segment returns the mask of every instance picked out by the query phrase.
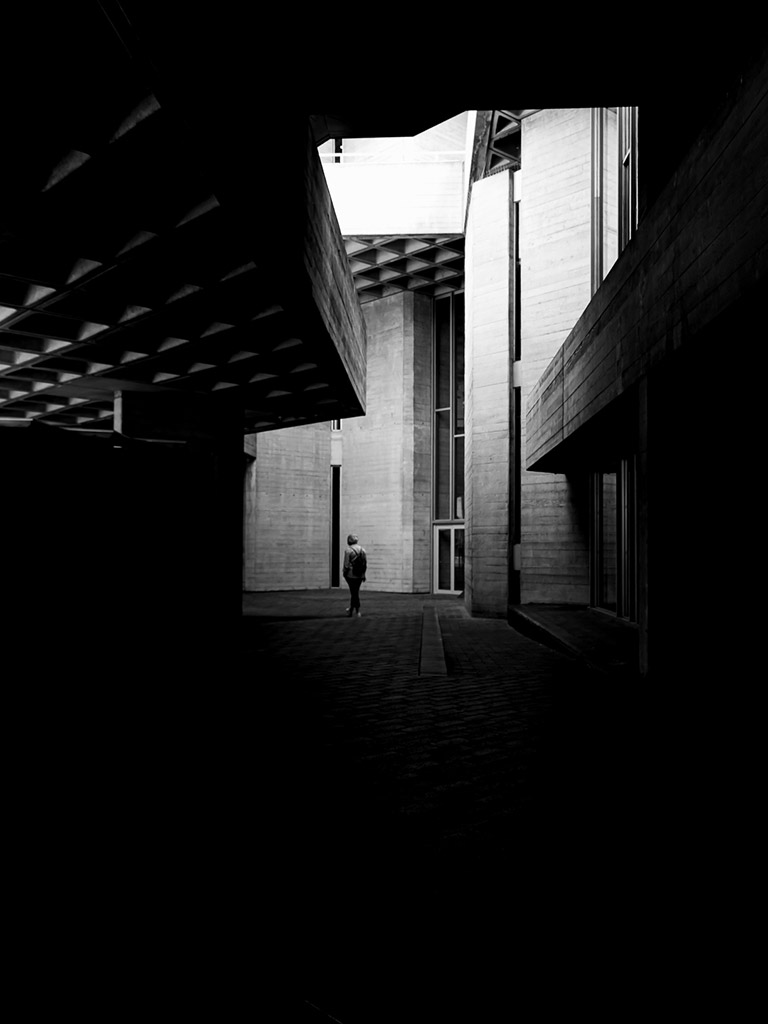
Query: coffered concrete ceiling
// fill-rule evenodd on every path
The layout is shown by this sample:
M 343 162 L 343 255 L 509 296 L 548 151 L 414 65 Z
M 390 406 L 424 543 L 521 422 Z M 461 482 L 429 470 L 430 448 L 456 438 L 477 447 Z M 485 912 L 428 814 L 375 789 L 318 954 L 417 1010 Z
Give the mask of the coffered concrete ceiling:
M 319 192 L 308 199 L 307 146 L 337 133 L 367 137 L 416 134 L 457 111 L 400 109 L 318 114 L 263 102 L 263 84 L 236 45 L 238 19 L 220 19 L 213 27 L 190 11 L 182 22 L 158 16 L 156 4 L 103 2 L 54 9 L 15 38 L 15 57 L 27 74 L 5 104 L 3 129 L 7 158 L 0 163 L 0 421 L 36 422 L 79 430 L 112 432 L 115 393 L 135 391 L 201 395 L 241 410 L 245 432 L 364 413 L 364 357 L 353 316 L 343 312 L 356 292 L 363 303 L 405 287 L 436 296 L 463 285 L 463 238 L 448 236 L 331 239 L 330 220 L 310 224 L 311 211 L 323 208 Z M 329 274 L 317 255 L 337 251 L 342 265 L 347 249 L 349 290 L 338 272 Z M 331 278 L 336 292 L 321 292 Z
M 346 236 L 344 240 L 354 281 L 362 304 L 402 291 L 411 290 L 432 298 L 464 289 L 464 235 L 443 235 L 438 236 Z
M 464 235 L 456 233 L 444 234 L 345 234 L 344 240 L 355 285 L 362 304 L 405 290 L 412 290 L 432 298 L 464 289 Z M 465 168 L 464 179 L 472 181 L 505 170 L 517 170 L 520 166 L 520 125 L 525 118 L 537 112 L 537 108 L 477 111 L 469 168 Z M 316 118 L 319 124 L 335 126 L 337 137 L 344 137 L 344 130 L 350 131 L 356 122 L 354 115 L 337 114 L 324 120 Z M 421 131 L 428 130 L 414 111 L 411 123 Z M 376 220 L 376 213 L 371 212 L 371 220 Z M 375 211 L 375 203 L 372 197 L 370 203 Z
M 174 46 L 170 22 L 155 23 L 148 5 L 100 3 L 53 13 L 19 41 L 30 79 L 6 107 L 3 129 L 10 157 L 0 163 L 0 421 L 42 423 L 87 431 L 112 432 L 116 392 L 190 393 L 240 408 L 245 432 L 364 413 L 364 360 L 353 311 L 344 312 L 356 294 L 349 269 L 349 288 L 321 263 L 334 250 L 345 267 L 343 242 L 332 243 L 330 220 L 311 222 L 324 200 L 304 196 L 323 179 L 317 160 L 317 182 L 308 181 L 306 151 L 315 142 L 307 112 L 256 107 L 253 90 L 245 92 L 246 68 L 231 76 L 199 74 L 223 66 L 227 55 L 221 25 L 213 37 L 223 45 L 218 58 L 198 61 Z M 414 125 L 390 110 L 385 130 L 407 133 Z M 356 114 L 356 129 L 370 136 L 382 126 Z M 370 267 L 371 257 L 363 253 L 358 262 Z M 370 275 L 359 283 L 373 287 Z

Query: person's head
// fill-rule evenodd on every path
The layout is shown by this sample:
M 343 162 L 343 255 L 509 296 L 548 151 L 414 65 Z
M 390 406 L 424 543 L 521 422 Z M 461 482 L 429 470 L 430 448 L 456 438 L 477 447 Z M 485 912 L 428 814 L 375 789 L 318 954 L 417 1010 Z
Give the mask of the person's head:
M 358 544 L 358 537 L 353 534 L 349 534 L 347 538 L 347 542 L 349 545 Z

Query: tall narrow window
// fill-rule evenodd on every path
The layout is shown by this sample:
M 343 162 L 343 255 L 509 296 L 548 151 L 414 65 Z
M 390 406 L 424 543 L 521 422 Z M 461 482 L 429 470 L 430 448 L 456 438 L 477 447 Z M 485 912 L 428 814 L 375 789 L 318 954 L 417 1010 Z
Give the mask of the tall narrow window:
M 434 393 L 434 519 L 439 520 L 463 520 L 464 513 L 464 294 L 459 293 L 435 300 L 434 364 L 435 368 Z
M 341 551 L 340 540 L 341 518 L 341 465 L 331 465 L 331 510 L 330 569 L 331 587 L 340 587 L 340 571 Z
M 434 299 L 434 500 L 433 559 L 434 571 L 433 586 L 436 593 L 460 593 L 464 587 L 464 494 L 465 390 L 464 359 L 465 353 L 464 294 L 460 292 Z
M 619 225 L 618 204 L 618 108 L 603 108 L 603 137 L 602 158 L 603 162 L 602 201 L 603 214 L 602 222 L 603 278 L 608 273 L 618 257 L 618 229 Z
M 591 543 L 591 603 L 596 607 L 611 611 L 621 618 L 636 622 L 637 612 L 636 583 L 637 548 L 636 535 L 636 495 L 635 486 L 636 470 L 634 456 L 620 460 L 611 470 L 596 472 L 592 476 Z
M 598 523 L 599 537 L 599 572 L 598 585 L 600 598 L 598 604 L 604 608 L 616 611 L 617 583 L 617 473 L 600 473 L 598 498 L 600 503 L 600 515 Z
M 465 397 L 464 362 L 465 335 L 464 330 L 464 293 L 457 293 L 453 298 L 453 435 L 454 456 L 453 477 L 453 518 L 464 519 L 464 453 L 465 431 L 464 419 Z
M 522 357 L 522 335 L 521 326 L 522 322 L 521 309 L 521 269 L 520 246 L 520 228 L 519 201 L 515 201 L 514 206 L 514 288 L 514 359 L 519 361 Z
M 637 206 L 638 198 L 637 175 L 637 107 L 618 107 L 619 196 L 619 249 L 622 250 L 633 236 L 637 225 Z
M 618 108 L 592 108 L 592 293 L 597 290 L 617 259 L 620 214 L 619 203 L 619 169 L 620 159 L 618 133 Z
M 621 460 L 619 475 L 619 515 L 618 530 L 621 541 L 618 577 L 620 587 L 618 595 L 618 613 L 631 621 L 637 621 L 637 549 L 636 456 Z
M 603 279 L 603 221 L 605 213 L 603 203 L 604 175 L 604 131 L 605 121 L 604 108 L 591 108 L 591 133 L 592 145 L 591 168 L 592 192 L 592 208 L 591 274 L 592 294 L 596 291 Z
M 435 462 L 434 483 L 435 505 L 435 519 L 451 519 L 451 366 L 451 303 L 450 298 L 435 301 L 435 435 L 434 440 Z

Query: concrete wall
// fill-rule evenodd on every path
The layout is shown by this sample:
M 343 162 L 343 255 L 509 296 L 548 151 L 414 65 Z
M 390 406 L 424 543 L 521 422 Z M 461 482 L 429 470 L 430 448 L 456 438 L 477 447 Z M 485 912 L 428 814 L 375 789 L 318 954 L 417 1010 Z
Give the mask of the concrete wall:
M 511 358 L 510 354 L 511 304 L 510 276 L 512 270 L 509 208 L 513 186 L 509 172 L 503 172 L 473 184 L 467 228 L 465 252 L 466 306 L 465 560 L 465 601 L 472 614 L 506 616 L 508 600 L 510 526 L 510 461 L 514 456 L 510 442 L 510 418 Z
M 343 421 L 342 498 L 342 533 L 355 532 L 368 553 L 368 586 L 387 592 L 428 592 L 430 588 L 431 471 L 431 302 L 413 293 L 401 293 L 364 305 L 368 340 L 368 409 L 366 417 Z
M 331 431 L 327 422 L 259 434 L 256 440 L 256 457 L 246 467 L 244 487 L 244 591 L 258 591 L 327 588 L 330 584 L 330 468 Z
M 368 336 L 367 416 L 343 420 L 341 432 L 331 432 L 328 422 L 252 435 L 248 450 L 257 454 L 245 473 L 244 590 L 256 591 L 329 587 L 330 583 L 331 464 L 341 464 L 341 537 L 354 531 L 369 554 L 368 586 L 388 592 L 429 592 L 431 577 L 431 447 L 432 301 L 412 293 L 402 293 L 365 305 Z M 288 554 L 293 543 L 299 558 Z
M 768 72 L 764 68 L 735 99 L 734 109 L 704 135 L 639 225 L 631 246 L 626 249 L 582 317 L 574 318 L 563 345 L 541 369 L 535 392 L 531 395 L 527 420 L 529 465 L 538 462 L 619 396 L 678 350 L 690 345 L 725 310 L 764 283 L 768 266 L 765 208 L 765 168 L 768 161 L 768 133 L 761 129 L 768 117 Z
M 238 195 L 243 205 L 243 230 L 250 229 L 256 249 L 253 257 L 263 279 L 258 290 L 265 296 L 253 329 L 259 326 L 269 346 L 272 317 L 289 328 L 293 364 L 315 364 L 318 386 L 310 390 L 304 388 L 300 378 L 294 379 L 281 372 L 281 357 L 277 357 L 279 384 L 274 390 L 266 384 L 267 395 L 257 395 L 255 408 L 263 412 L 263 417 L 251 419 L 254 431 L 274 430 L 276 424 L 304 424 L 332 417 L 360 415 L 365 412 L 365 340 L 364 323 L 344 243 L 309 122 L 304 115 L 283 115 L 280 129 L 272 136 L 285 146 L 279 172 L 273 161 L 236 161 L 245 187 Z M 276 123 L 267 115 L 265 139 Z M 227 139 L 220 139 L 226 151 Z
M 590 300 L 591 214 L 591 134 L 590 109 L 546 109 L 523 120 L 522 157 L 522 197 L 520 208 L 522 401 L 525 410 L 528 395 Z M 565 477 L 523 470 L 521 486 L 521 602 L 589 602 L 588 537 L 584 515 L 579 510 L 572 484 Z M 527 440 L 523 430 L 523 466 Z
M 305 275 L 306 282 L 301 290 L 302 301 L 296 304 L 297 324 L 304 322 L 307 335 L 313 338 L 317 356 L 325 356 L 331 377 L 336 380 L 344 404 L 354 416 L 365 410 L 366 343 L 363 318 L 336 213 L 316 147 L 308 130 L 303 180 L 306 207 L 300 220 L 302 229 L 301 246 L 291 250 L 289 264 L 285 251 L 275 253 L 275 258 L 286 259 L 286 269 L 296 276 Z M 286 229 L 295 219 L 278 206 L 278 213 L 285 216 Z M 301 268 L 295 266 L 300 254 Z
M 729 481 L 747 477 L 754 467 L 738 460 L 756 449 L 742 440 L 757 435 L 749 416 L 761 407 L 761 375 L 739 373 L 731 354 L 761 335 L 768 260 L 768 222 L 764 214 L 768 137 L 762 127 L 768 117 L 768 66 L 764 63 L 735 87 L 641 218 L 633 238 L 544 371 L 530 397 L 527 410 L 528 466 L 559 469 L 575 458 L 594 458 L 594 437 L 601 423 L 623 405 L 636 404 L 638 475 L 638 612 L 640 668 L 644 675 L 668 679 L 677 688 L 685 679 L 716 678 L 733 670 L 732 630 L 709 631 L 703 643 L 704 599 L 719 607 L 746 590 L 739 570 L 750 563 L 746 551 L 751 538 L 732 488 L 712 480 L 723 466 Z
M 348 235 L 461 233 L 463 226 L 464 154 L 450 161 L 386 163 L 382 164 L 324 164 L 323 168 L 343 232 Z
M 409 159 L 418 160 L 434 159 L 435 154 L 443 156 L 447 153 L 456 153 L 465 149 L 467 125 L 470 119 L 470 112 L 465 111 L 431 128 L 412 136 L 361 138 L 344 138 L 343 143 L 343 152 L 341 162 L 351 161 L 357 163 L 367 160 L 373 162 L 398 162 Z M 333 153 L 333 143 L 328 143 L 319 148 L 324 154 Z
M 342 231 L 346 235 L 460 233 L 463 229 L 465 190 L 464 164 L 469 112 L 465 112 L 413 137 L 361 139 L 344 139 L 341 163 L 327 162 L 333 143 L 325 144 L 323 168 Z

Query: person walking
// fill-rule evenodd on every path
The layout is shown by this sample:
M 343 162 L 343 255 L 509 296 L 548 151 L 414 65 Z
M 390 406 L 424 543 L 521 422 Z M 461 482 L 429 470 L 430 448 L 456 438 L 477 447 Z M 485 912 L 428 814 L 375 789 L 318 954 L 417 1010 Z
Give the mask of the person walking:
M 366 580 L 367 556 L 364 548 L 359 544 L 358 537 L 350 533 L 347 538 L 347 546 L 344 554 L 343 575 L 350 589 L 350 606 L 345 610 L 348 617 L 361 617 L 359 593 L 361 584 Z

